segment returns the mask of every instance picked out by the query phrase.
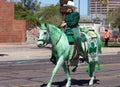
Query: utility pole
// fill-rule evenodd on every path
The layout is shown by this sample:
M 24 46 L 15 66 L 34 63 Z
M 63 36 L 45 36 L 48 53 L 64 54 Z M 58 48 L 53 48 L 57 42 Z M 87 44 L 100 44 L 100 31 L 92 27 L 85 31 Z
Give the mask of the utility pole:
M 80 14 L 80 0 L 78 0 L 78 11 Z

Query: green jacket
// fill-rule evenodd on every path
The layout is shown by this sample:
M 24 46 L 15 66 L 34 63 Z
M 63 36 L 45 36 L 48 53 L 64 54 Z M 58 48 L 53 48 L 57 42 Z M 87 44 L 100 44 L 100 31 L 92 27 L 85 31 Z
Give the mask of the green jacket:
M 78 21 L 79 23 L 80 16 L 78 12 L 70 12 L 72 13 L 67 13 L 65 17 L 65 22 L 67 23 L 67 27 L 73 28 L 77 26 L 78 26 Z

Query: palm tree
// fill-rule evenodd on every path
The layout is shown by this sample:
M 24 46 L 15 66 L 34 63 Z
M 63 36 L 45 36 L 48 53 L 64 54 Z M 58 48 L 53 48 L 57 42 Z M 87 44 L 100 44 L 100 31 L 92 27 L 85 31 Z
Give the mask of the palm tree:
M 107 6 L 108 2 L 108 0 L 98 0 L 105 6 Z
M 96 8 L 95 6 L 96 10 L 96 18 L 97 16 L 97 2 L 100 2 L 103 6 L 107 6 L 108 2 L 108 0 L 94 0 L 95 4 Z

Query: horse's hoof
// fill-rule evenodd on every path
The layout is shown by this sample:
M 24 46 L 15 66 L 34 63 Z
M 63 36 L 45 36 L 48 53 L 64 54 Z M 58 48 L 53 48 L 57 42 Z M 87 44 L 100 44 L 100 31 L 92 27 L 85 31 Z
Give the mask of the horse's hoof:
M 64 87 L 71 87 L 71 85 L 67 85 Z
M 65 87 L 71 87 L 71 82 L 68 82 Z
M 47 86 L 45 87 L 51 87 L 51 85 L 47 84 Z
M 94 85 L 91 83 L 89 83 L 89 86 Z
M 89 82 L 89 85 L 93 85 L 93 80 Z

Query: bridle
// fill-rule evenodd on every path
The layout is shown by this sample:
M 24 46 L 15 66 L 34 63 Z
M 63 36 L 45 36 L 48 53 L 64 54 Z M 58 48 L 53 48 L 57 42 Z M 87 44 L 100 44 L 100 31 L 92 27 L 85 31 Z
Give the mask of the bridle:
M 42 41 L 43 43 L 44 44 L 37 46 L 39 47 L 43 47 L 47 45 L 50 41 L 51 40 L 49 36 L 49 31 L 50 33 L 49 25 L 48 27 L 46 23 L 45 26 L 45 28 L 40 30 L 47 30 L 46 34 L 47 32 L 47 35 L 45 41 L 44 39 L 40 39 L 37 41 Z M 57 45 L 63 34 L 61 32 L 60 38 L 59 36 L 59 40 L 56 41 L 55 45 Z
M 40 39 L 36 41 L 42 41 L 44 43 L 42 44 L 37 46 L 40 47 L 46 47 L 44 46 L 48 45 L 49 41 L 49 36 L 48 31 L 46 33 L 46 36 L 47 34 L 45 41 L 44 39 Z M 47 30 L 47 29 L 48 28 L 44 29 L 40 29 L 43 30 Z

